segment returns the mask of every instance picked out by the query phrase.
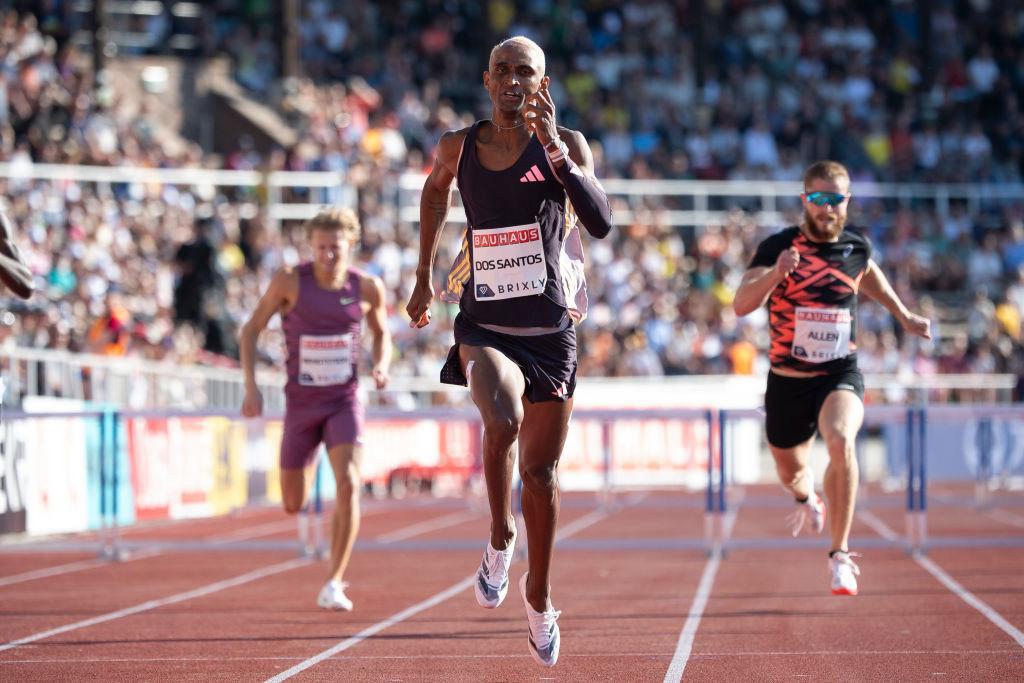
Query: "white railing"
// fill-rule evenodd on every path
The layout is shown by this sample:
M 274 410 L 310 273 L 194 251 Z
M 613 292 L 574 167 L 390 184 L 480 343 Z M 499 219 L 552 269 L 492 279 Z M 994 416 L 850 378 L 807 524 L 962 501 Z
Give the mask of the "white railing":
M 93 183 L 161 183 L 199 187 L 267 187 L 267 215 L 275 225 L 282 220 L 304 220 L 310 218 L 325 204 L 356 206 L 356 190 L 345 182 L 344 174 L 338 172 L 242 171 L 190 168 L 167 169 L 138 167 L 87 166 L 16 162 L 0 162 L 0 177 L 12 180 L 68 180 Z M 749 213 L 755 221 L 767 225 L 779 225 L 787 220 L 786 212 L 798 209 L 797 197 L 802 189 L 800 183 L 790 181 L 740 180 L 723 181 L 606 179 L 602 182 L 609 195 L 621 204 L 614 210 L 617 223 L 628 223 L 649 212 L 656 212 L 658 220 L 670 226 L 701 226 L 724 223 L 737 208 Z M 964 184 L 886 183 L 858 182 L 853 190 L 857 196 L 892 200 L 901 206 L 927 202 L 941 215 L 947 215 L 951 201 L 962 200 L 972 215 L 985 203 L 1005 203 L 1024 201 L 1024 184 Z M 399 220 L 411 224 L 419 221 L 419 197 L 425 178 L 423 174 L 405 173 L 398 177 L 396 197 Z M 285 188 L 320 190 L 319 201 L 287 203 L 281 200 Z M 465 214 L 457 201 L 449 215 L 449 222 L 465 223 Z M 673 206 L 658 208 L 644 206 L 642 199 L 667 198 Z
M 113 407 L 136 409 L 197 409 L 238 411 L 244 395 L 244 381 L 240 369 L 199 366 L 184 366 L 172 363 L 15 347 L 0 354 L 0 372 L 8 382 L 8 398 L 15 404 L 24 396 L 53 396 L 102 403 Z M 577 394 L 576 406 L 581 409 L 619 408 L 625 405 L 645 409 L 715 406 L 723 408 L 752 408 L 760 405 L 765 385 L 764 376 L 703 376 L 628 378 L 583 378 Z M 1016 376 L 1008 375 L 870 375 L 865 378 L 868 390 L 881 390 L 875 399 L 885 403 L 932 402 L 1009 402 L 1016 384 Z M 440 384 L 437 377 L 395 377 L 384 393 L 369 389 L 367 381 L 362 384 L 369 404 L 411 410 L 434 406 L 470 405 L 465 388 Z M 262 370 L 256 375 L 268 412 L 283 410 L 283 372 Z
M 56 350 L 13 348 L 2 352 L 3 372 L 7 382 L 8 400 L 14 403 L 27 396 L 48 396 L 95 402 L 121 408 L 172 408 L 236 410 L 240 408 L 244 393 L 244 380 L 239 369 L 183 365 L 132 358 L 118 358 Z M 283 410 L 283 373 L 259 371 L 256 376 L 268 411 Z
M 15 181 L 55 180 L 105 184 L 118 183 L 159 183 L 203 188 L 226 187 L 267 187 L 267 216 L 275 226 L 282 220 L 305 220 L 312 217 L 326 204 L 356 207 L 355 189 L 346 185 L 344 174 L 337 172 L 274 171 L 267 172 L 194 168 L 161 168 L 48 164 L 13 162 L 1 162 L 0 177 Z M 319 202 L 301 203 L 287 203 L 282 201 L 282 192 L 284 188 L 320 190 Z
M 802 184 L 794 181 L 734 180 L 721 181 L 605 179 L 602 184 L 609 196 L 625 203 L 630 208 L 616 208 L 613 215 L 617 225 L 631 222 L 639 215 L 655 212 L 660 222 L 673 227 L 702 227 L 712 224 L 724 224 L 736 209 L 743 209 L 757 222 L 764 225 L 780 225 L 787 222 L 785 210 L 799 210 L 798 196 L 802 191 Z M 962 200 L 972 216 L 985 203 L 1006 203 L 1024 201 L 1024 184 L 966 184 L 886 183 L 857 182 L 853 189 L 855 196 L 892 200 L 902 207 L 917 203 L 929 203 L 942 217 L 948 214 L 951 201 Z M 419 198 L 426 175 L 406 172 L 399 180 L 398 207 L 399 219 L 405 223 L 416 223 L 419 219 Z M 689 208 L 656 208 L 643 206 L 641 200 L 646 198 L 668 198 Z M 448 215 L 448 222 L 464 223 L 466 219 L 463 209 L 457 202 Z

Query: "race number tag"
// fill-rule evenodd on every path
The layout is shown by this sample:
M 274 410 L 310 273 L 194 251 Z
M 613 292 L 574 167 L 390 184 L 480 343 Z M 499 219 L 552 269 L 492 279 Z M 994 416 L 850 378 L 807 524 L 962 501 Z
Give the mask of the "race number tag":
M 848 356 L 851 352 L 850 344 L 852 315 L 848 309 L 797 307 L 795 311 L 795 330 L 791 353 L 793 357 L 809 363 L 823 363 Z
M 298 383 L 304 386 L 328 386 L 345 383 L 351 379 L 353 367 L 353 339 L 351 334 L 345 335 L 301 335 L 299 342 L 299 364 Z
M 539 223 L 488 230 L 472 231 L 473 249 L 474 296 L 477 301 L 488 301 L 508 299 L 543 294 L 547 281 L 546 263 Z

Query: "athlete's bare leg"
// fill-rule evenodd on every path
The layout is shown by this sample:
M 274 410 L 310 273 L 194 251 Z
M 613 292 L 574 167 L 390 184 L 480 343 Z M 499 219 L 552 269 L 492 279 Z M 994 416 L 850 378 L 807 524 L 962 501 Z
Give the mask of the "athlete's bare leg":
M 806 441 L 791 448 L 780 448 L 770 445 L 770 449 L 775 461 L 778 477 L 783 486 L 792 492 L 796 500 L 804 500 L 810 495 L 813 489 L 813 481 L 811 475 L 811 470 L 808 466 L 809 457 L 814 440 L 813 436 Z
M 524 416 L 521 398 L 525 390 L 525 380 L 519 367 L 504 355 L 491 347 L 477 347 L 461 344 L 460 359 L 470 387 L 472 397 L 479 410 L 483 425 L 483 465 L 491 515 L 490 538 L 491 548 L 504 550 L 515 535 L 515 520 L 512 512 L 511 495 L 512 468 L 515 456 L 514 447 L 519 435 Z
M 560 494 L 557 476 L 557 466 L 568 431 L 568 425 L 573 403 L 572 399 L 562 402 L 555 401 L 532 403 L 523 399 L 524 417 L 519 439 L 520 451 L 520 472 L 523 483 L 522 507 L 528 540 L 529 572 L 526 589 L 527 600 L 534 609 L 540 612 L 551 610 L 549 575 L 560 501 Z
M 282 505 L 285 512 L 289 514 L 296 514 L 305 507 L 314 478 L 317 459 L 313 458 L 311 464 L 304 468 L 280 468 L 279 479 L 282 497 Z
M 819 430 L 826 444 L 829 456 L 829 464 L 825 474 L 825 491 L 830 510 L 832 542 L 831 550 L 847 551 L 850 530 L 852 523 L 859 476 L 859 470 L 856 454 L 856 436 L 863 422 L 864 410 L 862 401 L 855 393 L 845 390 L 838 390 L 830 393 L 826 399 L 819 414 Z
M 361 447 L 353 444 L 340 444 L 328 450 L 328 455 L 336 482 L 336 504 L 332 520 L 331 554 L 329 579 L 341 581 L 348 564 L 360 524 L 360 492 L 361 480 L 360 475 Z

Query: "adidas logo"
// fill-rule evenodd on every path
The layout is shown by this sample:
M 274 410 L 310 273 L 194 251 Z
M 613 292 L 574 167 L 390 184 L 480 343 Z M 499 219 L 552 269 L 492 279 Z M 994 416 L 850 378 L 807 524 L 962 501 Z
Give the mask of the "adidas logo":
M 537 165 L 535 163 L 526 174 L 520 178 L 520 183 L 537 182 L 543 182 L 545 179 Z

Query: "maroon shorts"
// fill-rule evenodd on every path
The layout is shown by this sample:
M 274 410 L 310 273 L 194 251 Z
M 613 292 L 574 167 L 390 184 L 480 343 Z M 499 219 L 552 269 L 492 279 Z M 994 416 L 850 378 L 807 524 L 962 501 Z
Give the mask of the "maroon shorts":
M 280 468 L 285 469 L 300 469 L 310 465 L 321 441 L 328 450 L 339 445 L 350 444 L 361 445 L 361 441 L 364 416 L 364 410 L 361 402 L 356 397 L 349 402 L 333 402 L 327 405 L 295 407 L 290 406 L 286 409 L 280 455 Z

